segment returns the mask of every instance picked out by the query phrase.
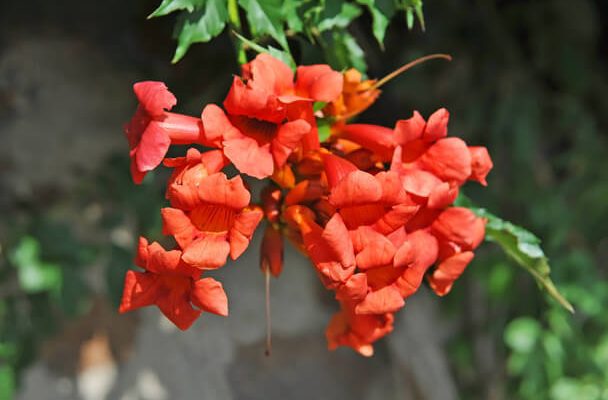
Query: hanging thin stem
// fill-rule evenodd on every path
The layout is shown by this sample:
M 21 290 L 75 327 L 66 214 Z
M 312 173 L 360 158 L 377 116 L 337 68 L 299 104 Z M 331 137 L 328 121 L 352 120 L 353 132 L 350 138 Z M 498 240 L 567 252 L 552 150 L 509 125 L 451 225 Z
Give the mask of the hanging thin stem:
M 266 346 L 265 355 L 270 357 L 272 347 L 271 336 L 271 320 L 270 297 L 270 269 L 268 265 L 264 270 L 265 280 L 265 298 L 266 332 Z

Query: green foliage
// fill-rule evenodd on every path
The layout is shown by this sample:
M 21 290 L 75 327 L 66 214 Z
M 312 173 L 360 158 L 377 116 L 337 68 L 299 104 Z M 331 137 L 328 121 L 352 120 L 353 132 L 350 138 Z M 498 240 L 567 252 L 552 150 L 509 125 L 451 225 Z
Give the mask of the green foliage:
M 363 51 L 355 38 L 347 29 L 359 18 L 366 9 L 372 20 L 371 32 L 382 49 L 386 32 L 391 19 L 397 12 L 405 12 L 409 29 L 413 28 L 415 14 L 424 30 L 424 23 L 421 0 L 358 0 L 354 1 L 334 0 L 286 0 L 163 0 L 157 9 L 150 14 L 149 18 L 164 16 L 174 12 L 180 11 L 174 34 L 178 42 L 172 62 L 178 62 L 186 53 L 192 44 L 207 42 L 221 34 L 228 25 L 239 40 L 235 42 L 239 63 L 247 62 L 242 37 L 249 37 L 246 48 L 258 51 L 265 51 L 283 55 L 283 59 L 293 59 L 292 51 L 294 46 L 307 47 L 320 45 L 334 67 L 341 69 L 352 67 L 365 71 L 366 65 Z M 241 14 L 245 15 L 246 27 L 242 21 Z
M 545 289 L 549 295 L 570 312 L 574 312 L 574 308 L 558 291 L 550 277 L 551 270 L 547 259 L 540 245 L 541 240 L 529 231 L 502 219 L 482 208 L 474 207 L 469 199 L 461 194 L 456 204 L 467 207 L 480 217 L 487 219 L 486 230 L 486 240 L 497 243 L 509 257 L 522 267 L 534 277 L 539 285 Z
M 62 276 L 60 267 L 55 264 L 45 262 L 40 259 L 40 246 L 37 240 L 26 235 L 19 243 L 12 253 L 11 260 L 13 264 L 17 269 L 18 273 L 19 284 L 26 294 L 35 293 L 46 291 L 57 293 L 61 290 L 62 282 Z

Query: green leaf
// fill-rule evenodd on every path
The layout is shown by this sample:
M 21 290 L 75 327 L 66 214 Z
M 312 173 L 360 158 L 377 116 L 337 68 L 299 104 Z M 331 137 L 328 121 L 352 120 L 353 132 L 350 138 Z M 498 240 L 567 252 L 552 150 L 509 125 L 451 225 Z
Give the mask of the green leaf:
M 277 41 L 284 50 L 288 50 L 288 45 L 283 26 L 282 0 L 239 0 L 239 3 L 246 12 L 249 27 L 255 39 L 267 34 Z
M 19 243 L 10 256 L 11 261 L 18 270 L 18 277 L 21 288 L 28 293 L 35 293 L 45 291 L 51 291 L 58 293 L 61 288 L 62 280 L 62 275 L 61 268 L 57 265 L 43 262 L 40 258 L 40 246 L 37 240 L 26 235 Z
M 319 141 L 322 143 L 328 140 L 331 134 L 331 123 L 328 121 L 324 119 L 318 119 L 317 122 L 318 133 Z
M 374 36 L 382 48 L 387 27 L 392 16 L 394 15 L 395 9 L 392 2 L 373 0 L 357 0 L 358 3 L 366 6 L 370 12 L 372 19 L 372 29 Z
M 322 32 L 338 28 L 346 28 L 351 22 L 354 19 L 361 14 L 361 9 L 357 6 L 353 4 L 335 0 L 327 1 L 326 5 L 322 13 L 319 17 L 319 21 L 316 25 L 318 32 Z
M 287 64 L 291 69 L 295 71 L 296 65 L 294 60 L 290 53 L 275 48 L 271 46 L 264 47 L 250 40 L 235 32 L 233 32 L 237 38 L 250 48 L 255 51 L 259 53 L 267 53 L 280 60 Z
M 314 102 L 313 107 L 313 111 L 317 112 L 318 111 L 322 110 L 327 104 L 327 102 L 317 101 L 318 102 Z
M 178 10 L 186 10 L 191 13 L 196 9 L 200 8 L 204 4 L 205 0 L 163 0 L 159 7 L 148 16 L 148 18 L 152 18 L 166 15 Z
M 365 54 L 358 44 L 353 36 L 347 30 L 336 30 L 332 32 L 330 45 L 325 48 L 325 54 L 328 61 L 331 66 L 338 70 L 343 70 L 352 67 L 363 73 L 368 69 L 365 60 Z
M 178 25 L 176 30 L 178 41 L 178 45 L 171 63 L 176 63 L 182 58 L 193 43 L 207 42 L 217 36 L 224 30 L 228 16 L 227 3 L 223 0 L 205 0 L 204 10 L 198 10 L 193 13 L 186 15 Z
M 287 23 L 288 28 L 294 32 L 298 33 L 303 31 L 303 23 L 298 13 L 298 9 L 302 4 L 302 2 L 298 0 L 284 0 L 282 7 L 282 12 L 284 16 Z
M 414 23 L 414 16 L 416 16 L 420 24 L 423 31 L 425 31 L 425 22 L 422 7 L 422 0 L 400 0 L 397 4 L 397 9 L 404 10 L 406 14 L 406 19 L 407 25 L 409 30 L 413 29 Z
M 467 207 L 477 215 L 487 219 L 486 230 L 486 240 L 494 242 L 498 244 L 508 256 L 512 258 L 516 263 L 528 271 L 536 279 L 537 283 L 547 291 L 550 296 L 554 298 L 557 302 L 570 312 L 574 313 L 574 308 L 558 291 L 550 277 L 550 268 L 548 260 L 540 246 L 540 239 L 527 230 L 502 219 L 494 215 L 482 208 L 475 207 L 470 200 L 461 194 L 457 200 L 456 205 Z

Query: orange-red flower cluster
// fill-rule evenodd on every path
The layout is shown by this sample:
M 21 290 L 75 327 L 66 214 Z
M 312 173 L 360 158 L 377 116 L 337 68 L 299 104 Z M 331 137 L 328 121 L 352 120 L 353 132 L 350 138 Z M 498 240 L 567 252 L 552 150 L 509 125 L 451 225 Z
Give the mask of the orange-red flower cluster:
M 470 179 L 485 185 L 492 162 L 485 147 L 471 147 L 457 137 L 447 137 L 448 111 L 442 108 L 425 120 L 416 110 L 410 118 L 397 121 L 393 129 L 369 124 L 348 124 L 348 120 L 370 106 L 380 93 L 373 81 L 364 81 L 354 69 L 341 74 L 326 65 L 299 66 L 295 72 L 276 58 L 263 54 L 243 67 L 242 77 L 235 77 L 222 108 L 212 104 L 204 107 L 200 119 L 167 112 L 177 101 L 161 82 L 140 82 L 133 87 L 141 105 L 125 129 L 131 150 L 133 181 L 140 183 L 145 173 L 161 164 L 174 169 L 165 192 L 171 206 L 161 210 L 164 232 L 174 238 L 176 249 L 168 251 L 141 238 L 136 264 L 146 271 L 127 273 L 121 311 L 154 304 L 181 329 L 188 328 L 203 310 L 227 316 L 227 300 L 221 285 L 211 278 L 200 279 L 201 272 L 224 267 L 228 257 L 235 259 L 245 251 L 255 230 L 262 218 L 267 222 L 261 249 L 261 268 L 278 277 L 283 267 L 283 236 L 287 238 L 309 257 L 324 286 L 334 292 L 341 309 L 331 320 L 326 332 L 329 349 L 347 345 L 365 356 L 373 354 L 372 343 L 392 331 L 395 312 L 404 307 L 405 300 L 418 290 L 425 278 L 434 292 L 445 296 L 472 259 L 485 234 L 485 221 L 465 208 L 452 206 L 462 185 Z M 242 174 L 259 179 L 270 178 L 258 205 L 252 204 L 250 194 L 239 174 L 229 179 L 222 170 L 231 164 Z M 192 146 L 184 157 L 165 158 L 170 144 L 196 144 L 212 149 L 202 152 Z M 331 126 L 331 135 L 320 143 L 318 121 Z

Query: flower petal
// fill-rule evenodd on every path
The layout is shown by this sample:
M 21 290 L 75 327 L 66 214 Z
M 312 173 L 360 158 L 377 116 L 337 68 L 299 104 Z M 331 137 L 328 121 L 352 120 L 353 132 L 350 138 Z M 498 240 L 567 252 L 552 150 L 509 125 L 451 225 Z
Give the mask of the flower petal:
M 441 108 L 433 113 L 428 119 L 425 130 L 423 136 L 423 140 L 430 142 L 436 141 L 447 136 L 447 126 L 449 119 L 449 113 L 446 108 Z
M 291 153 L 296 149 L 302 139 L 311 129 L 311 127 L 309 123 L 301 119 L 289 122 L 288 122 L 280 126 L 275 138 L 272 141 L 272 152 L 274 160 L 276 166 L 282 167 Z
M 379 290 L 368 293 L 364 300 L 355 307 L 356 314 L 379 314 L 397 311 L 404 306 L 405 302 L 397 289 L 393 286 L 388 286 Z
M 215 235 L 208 235 L 194 241 L 183 251 L 182 260 L 189 265 L 203 270 L 220 268 L 225 265 L 230 251 L 230 246 L 225 236 Z
M 187 330 L 201 314 L 201 311 L 194 309 L 190 303 L 187 293 L 182 291 L 174 291 L 169 292 L 164 296 L 157 299 L 156 303 L 164 315 L 177 326 L 181 330 Z
M 204 278 L 196 281 L 193 285 L 191 295 L 191 300 L 193 304 L 201 310 L 223 316 L 228 316 L 228 302 L 226 294 L 221 283 L 212 278 Z
M 374 203 L 379 201 L 382 196 L 382 188 L 380 184 L 373 175 L 358 170 L 347 175 L 333 188 L 329 197 L 329 202 L 336 207 L 343 207 L 368 203 Z
M 149 115 L 154 117 L 162 115 L 165 110 L 169 110 L 176 105 L 177 100 L 173 94 L 169 91 L 167 87 L 163 82 L 153 81 L 144 81 L 142 82 L 138 82 L 133 85 L 133 89 L 141 105 Z
M 158 122 L 152 120 L 148 125 L 143 133 L 135 153 L 135 158 L 137 170 L 142 172 L 147 171 L 151 171 L 161 164 L 171 144 L 171 139 L 165 130 L 159 126 Z
M 194 239 L 197 232 L 196 228 L 192 223 L 189 217 L 182 210 L 174 208 L 161 208 L 161 215 L 163 223 L 163 234 L 168 235 L 173 235 L 179 246 L 183 249 L 190 245 L 190 244 Z
M 458 138 L 452 137 L 439 140 L 426 150 L 420 159 L 420 163 L 424 168 L 443 180 L 448 181 L 464 182 L 471 174 L 471 156 L 465 142 Z
M 487 186 L 486 177 L 490 171 L 493 167 L 493 163 L 486 148 L 485 147 L 469 146 L 469 151 L 471 155 L 471 167 L 472 171 L 469 179 L 477 181 L 483 185 L 483 186 Z
M 155 274 L 132 271 L 131 270 L 126 273 L 122 298 L 119 309 L 120 313 L 124 313 L 139 308 L 155 304 L 155 301 L 161 292 L 161 286 L 157 276 L 153 275 Z
M 230 257 L 234 260 L 240 256 L 245 251 L 249 244 L 252 236 L 259 223 L 263 217 L 263 212 L 260 208 L 257 207 L 253 208 L 246 208 L 237 216 L 234 222 L 234 226 L 231 228 L 229 236 L 230 246 Z
M 225 155 L 235 166 L 240 172 L 251 176 L 260 179 L 267 177 L 273 174 L 274 168 L 274 163 L 270 148 L 270 143 L 260 146 L 256 140 L 248 137 L 227 140 L 223 142 Z
M 343 87 L 343 79 L 342 74 L 331 69 L 330 65 L 320 64 L 315 65 L 299 66 L 296 72 L 296 80 L 295 89 L 297 94 L 301 96 L 310 98 L 316 101 L 329 102 L 333 101 L 341 94 Z
M 442 261 L 433 272 L 429 279 L 429 284 L 435 293 L 440 296 L 444 296 L 449 293 L 455 280 L 458 279 L 474 256 L 473 252 L 467 251 L 455 255 Z
M 388 265 L 392 265 L 395 252 L 396 249 L 388 238 L 369 227 L 363 226 L 351 232 L 351 237 L 356 254 L 357 267 L 363 270 L 380 267 Z
M 424 119 L 418 112 L 419 111 L 414 111 L 413 115 L 411 118 L 404 120 L 399 120 L 396 124 L 394 131 L 395 139 L 396 143 L 400 145 L 406 145 L 407 143 L 421 138 L 424 132 L 425 127 L 426 123 Z

